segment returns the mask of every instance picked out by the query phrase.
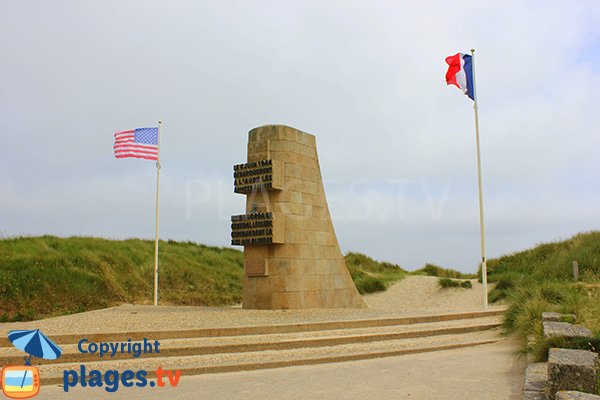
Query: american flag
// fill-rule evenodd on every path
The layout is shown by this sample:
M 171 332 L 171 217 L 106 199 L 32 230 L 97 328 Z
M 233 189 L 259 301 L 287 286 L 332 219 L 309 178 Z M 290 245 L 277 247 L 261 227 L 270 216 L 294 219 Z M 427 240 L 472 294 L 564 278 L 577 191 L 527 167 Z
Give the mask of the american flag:
M 114 146 L 115 158 L 125 158 L 130 157 L 147 159 L 148 160 L 158 160 L 158 127 L 151 127 L 149 128 L 137 128 L 133 130 L 122 131 L 114 133 L 115 141 Z

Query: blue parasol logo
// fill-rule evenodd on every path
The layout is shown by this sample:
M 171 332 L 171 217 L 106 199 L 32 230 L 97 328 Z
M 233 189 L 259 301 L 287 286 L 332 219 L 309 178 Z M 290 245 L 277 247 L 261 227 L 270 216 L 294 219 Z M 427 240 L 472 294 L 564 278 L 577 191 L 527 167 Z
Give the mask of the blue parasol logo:
M 34 330 L 18 330 L 10 331 L 8 335 L 9 341 L 17 348 L 29 354 L 29 358 L 25 357 L 25 365 L 31 365 L 30 361 L 33 356 L 40 358 L 51 360 L 57 359 L 62 353 L 62 349 L 46 336 L 38 329 Z

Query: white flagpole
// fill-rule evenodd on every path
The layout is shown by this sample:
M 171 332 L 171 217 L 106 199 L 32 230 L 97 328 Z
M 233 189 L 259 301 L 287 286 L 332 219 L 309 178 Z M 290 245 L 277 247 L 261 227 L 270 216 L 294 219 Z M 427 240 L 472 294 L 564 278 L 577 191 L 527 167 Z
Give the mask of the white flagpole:
M 480 146 L 479 133 L 478 107 L 476 91 L 474 57 L 475 49 L 471 49 L 471 55 L 472 57 L 471 62 L 473 81 L 474 112 L 475 118 L 476 143 L 477 153 L 478 182 L 479 198 L 480 235 L 481 245 L 481 252 L 482 270 L 481 268 L 483 291 L 483 308 L 488 309 L 487 276 L 487 267 L 485 237 L 485 231 L 484 216 L 483 201 L 482 186 L 481 165 Z
M 157 170 L 157 177 L 156 200 L 155 241 L 155 258 L 154 281 L 154 306 L 158 306 L 158 262 L 159 240 L 159 213 L 160 191 L 160 172 L 161 168 L 160 161 L 160 138 L 162 121 L 158 121 L 157 148 L 157 160 L 156 164 Z

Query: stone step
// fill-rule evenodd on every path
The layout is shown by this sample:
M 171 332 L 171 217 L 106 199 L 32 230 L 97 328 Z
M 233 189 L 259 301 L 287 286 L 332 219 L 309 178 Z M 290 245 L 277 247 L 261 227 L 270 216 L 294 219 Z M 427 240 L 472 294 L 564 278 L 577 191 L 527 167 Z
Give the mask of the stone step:
M 475 332 L 421 337 L 400 340 L 385 340 L 299 348 L 264 350 L 244 352 L 194 355 L 98 361 L 50 364 L 39 366 L 42 384 L 59 384 L 63 382 L 63 374 L 65 370 L 80 371 L 81 365 L 85 365 L 86 375 L 94 369 L 104 372 L 108 370 L 147 370 L 149 379 L 155 376 L 154 371 L 159 367 L 168 370 L 180 370 L 182 375 L 189 375 L 262 369 L 359 360 L 445 350 L 494 343 L 501 339 L 498 330 L 487 330 Z
M 499 316 L 504 313 L 505 309 L 495 309 L 491 310 L 432 315 L 369 319 L 348 320 L 286 324 L 247 326 L 191 329 L 169 330 L 133 331 L 67 334 L 50 334 L 50 338 L 59 345 L 76 343 L 85 336 L 91 342 L 117 342 L 131 340 L 142 340 L 146 337 L 151 337 L 155 340 L 209 337 L 236 336 L 313 331 L 349 329 L 403 325 L 407 325 L 458 320 L 464 320 L 495 316 Z M 0 347 L 13 347 L 6 337 L 0 337 Z
M 212 337 L 202 337 L 182 339 L 164 339 L 160 341 L 160 352 L 141 354 L 140 358 L 168 357 L 226 353 L 234 353 L 330 346 L 346 344 L 385 341 L 485 331 L 496 328 L 501 325 L 501 319 L 497 316 L 472 319 L 424 323 L 412 325 L 396 325 L 377 327 L 283 333 L 255 335 Z M 80 352 L 76 344 L 62 345 L 63 355 L 57 360 L 34 359 L 35 364 L 39 365 L 72 362 L 84 362 L 109 360 L 130 359 L 134 356 L 130 353 L 117 352 L 113 357 L 106 355 L 101 358 L 96 354 L 85 354 Z M 0 348 L 0 364 L 9 365 L 15 365 L 21 363 L 23 359 L 23 353 L 15 348 Z M 150 344 L 156 339 L 149 333 L 147 338 Z M 85 344 L 85 350 L 91 341 Z
M 593 338 L 593 333 L 589 329 L 583 326 L 579 325 L 574 325 L 570 323 L 565 322 L 547 321 L 543 321 L 544 339 L 561 338 L 569 339 L 572 338 Z

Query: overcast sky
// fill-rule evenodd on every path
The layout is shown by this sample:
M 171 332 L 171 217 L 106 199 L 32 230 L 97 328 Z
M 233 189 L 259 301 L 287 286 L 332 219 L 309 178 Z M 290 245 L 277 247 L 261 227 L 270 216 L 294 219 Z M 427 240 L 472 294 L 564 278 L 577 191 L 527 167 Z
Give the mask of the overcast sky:
M 478 202 L 473 103 L 456 88 L 445 84 L 445 57 L 475 47 L 488 252 L 489 258 L 600 227 L 600 1 L 567 0 L 561 1 L 222 1 L 52 1 L 0 0 L 0 232 L 3 236 L 47 234 L 153 238 L 156 169 L 152 161 L 113 158 L 113 132 L 152 125 L 162 119 L 161 237 L 228 247 L 230 239 L 229 215 L 243 213 L 245 196 L 233 193 L 232 165 L 246 161 L 247 131 L 264 124 L 285 124 L 315 135 L 330 209 L 342 251 L 358 251 L 414 269 L 428 261 L 465 271 L 475 271 L 480 258 Z

